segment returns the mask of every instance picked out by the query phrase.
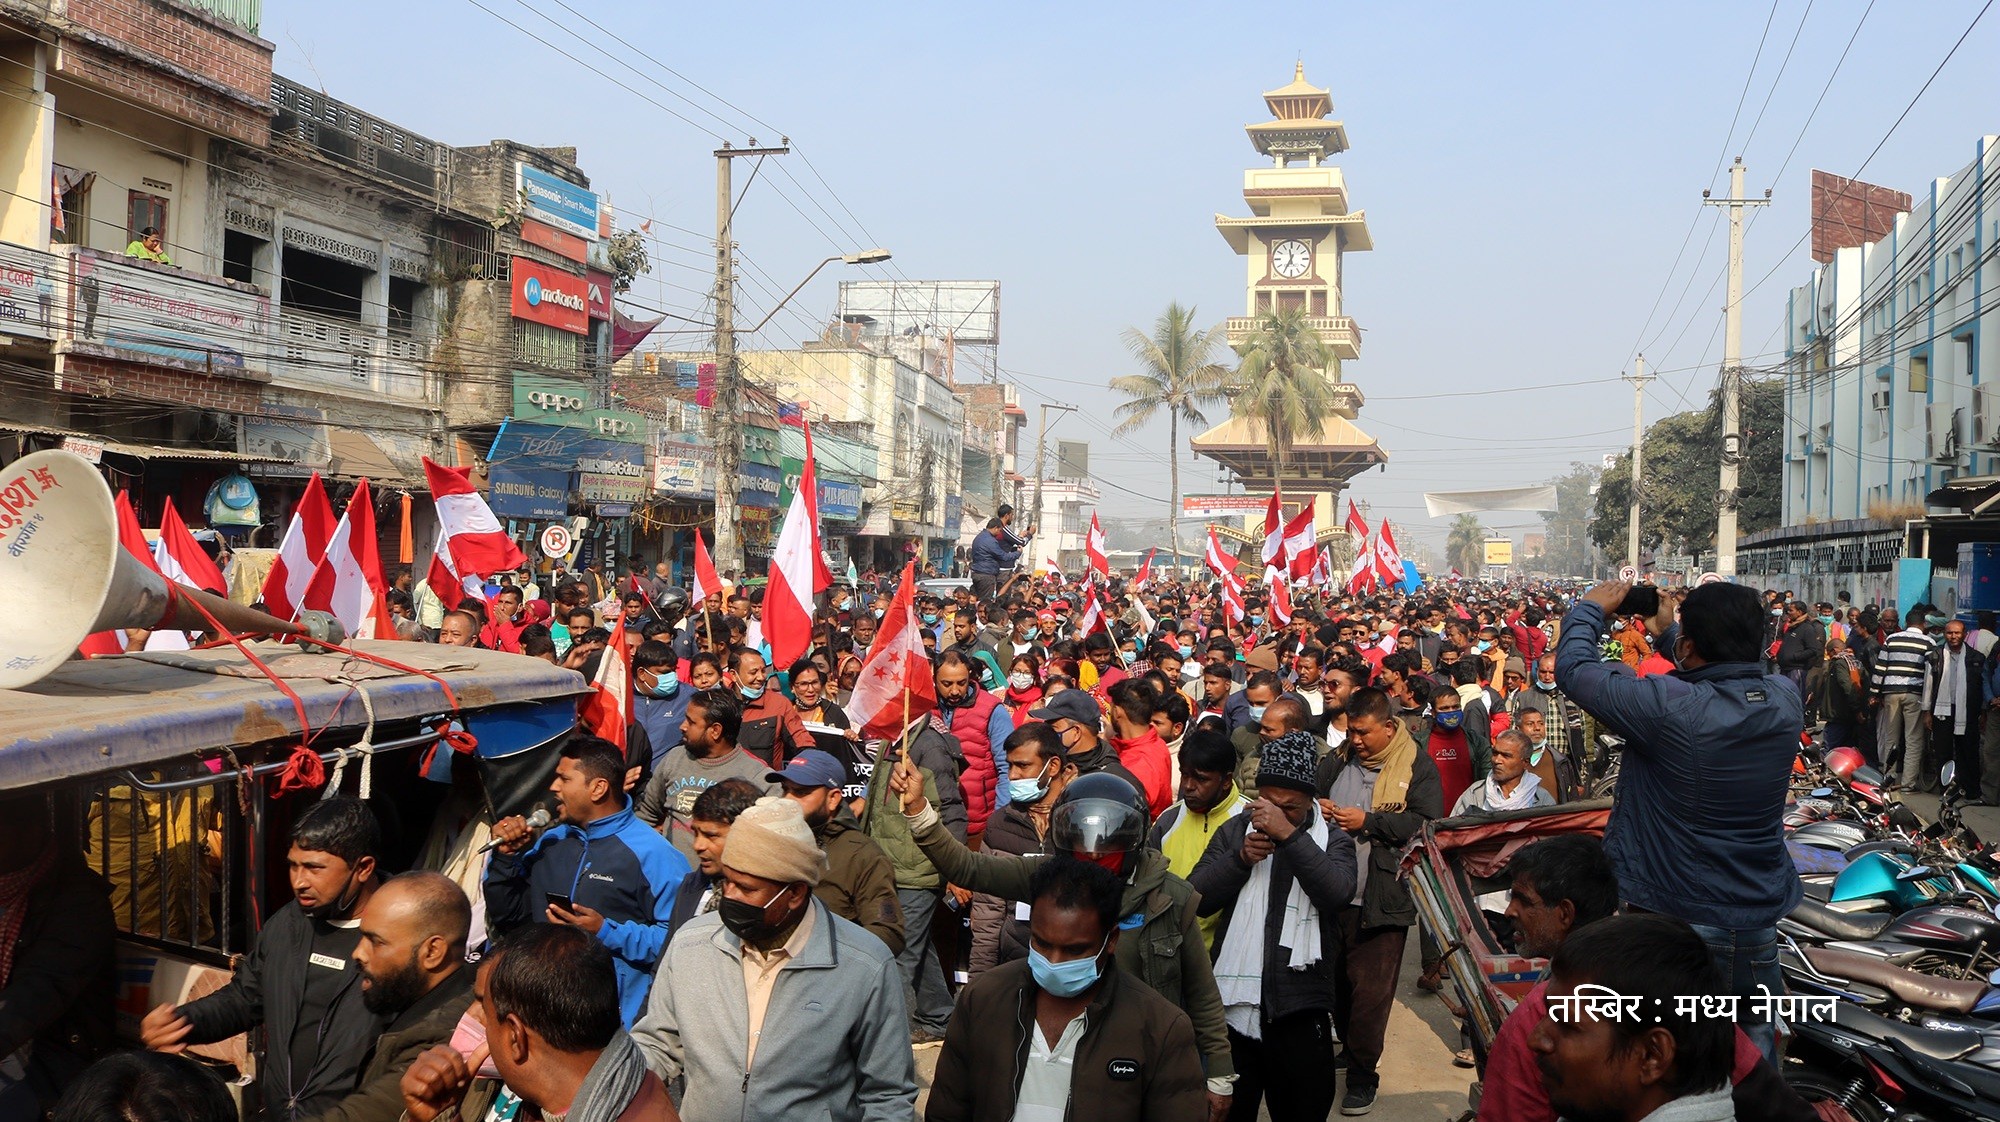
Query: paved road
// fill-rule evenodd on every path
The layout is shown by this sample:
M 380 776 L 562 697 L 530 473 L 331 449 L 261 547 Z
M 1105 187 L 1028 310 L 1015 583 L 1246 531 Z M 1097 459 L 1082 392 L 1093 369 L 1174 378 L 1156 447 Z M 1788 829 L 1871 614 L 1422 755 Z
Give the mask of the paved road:
M 1372 1122 L 1449 1122 L 1465 1112 L 1472 1071 L 1454 1067 L 1450 1060 L 1457 1047 L 1458 1027 L 1438 997 L 1419 990 L 1414 984 L 1420 971 L 1414 933 L 1405 956 L 1397 1003 L 1392 1010 L 1381 1068 L 1382 1091 L 1372 1112 L 1366 1116 Z M 926 1045 L 916 1049 L 920 1116 L 936 1063 L 938 1045 Z M 1260 1112 L 1260 1119 L 1268 1119 L 1268 1113 Z M 1340 1118 L 1337 1107 L 1331 1118 Z

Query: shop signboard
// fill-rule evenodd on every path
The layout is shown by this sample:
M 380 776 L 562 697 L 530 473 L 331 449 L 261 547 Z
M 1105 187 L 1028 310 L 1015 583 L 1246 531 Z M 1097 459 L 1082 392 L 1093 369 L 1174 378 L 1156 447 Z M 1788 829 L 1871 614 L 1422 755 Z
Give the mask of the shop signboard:
M 1229 516 L 1265 511 L 1269 496 L 1238 495 L 1182 495 L 1182 515 L 1192 517 Z
M 498 517 L 533 519 L 560 518 L 567 514 L 569 473 L 565 471 L 525 468 L 494 462 L 489 465 L 490 496 L 488 505 Z
M 300 474 L 326 467 L 331 460 L 331 440 L 324 411 L 317 408 L 265 402 L 259 405 L 260 415 L 242 417 L 238 427 L 238 452 L 244 456 L 292 462 Z M 267 467 L 264 474 L 285 474 Z
M 56 255 L 0 242 L 0 332 L 18 337 L 48 339 L 50 335 L 58 271 L 61 261 Z
M 614 280 L 611 274 L 595 269 L 587 269 L 585 276 L 587 290 L 586 301 L 588 317 L 595 320 L 610 320 L 614 293 Z
M 587 290 L 584 278 L 526 258 L 514 257 L 511 262 L 510 281 L 510 309 L 513 317 L 576 334 L 584 334 L 588 332 Z
M 705 484 L 704 462 L 689 457 L 671 456 L 659 456 L 654 458 L 653 485 L 655 490 L 671 495 L 686 497 L 707 497 L 709 489 Z
M 635 442 L 608 439 L 578 428 L 511 420 L 504 424 L 487 457 L 493 483 L 494 513 L 503 517 L 545 519 L 565 516 L 571 485 L 588 501 L 622 502 L 643 500 L 647 480 L 644 446 Z
M 745 460 L 739 464 L 741 483 L 739 495 L 739 505 L 773 511 L 778 508 L 780 492 L 783 488 L 783 476 L 782 469 Z
M 523 219 L 520 233 L 521 239 L 529 244 L 542 248 L 579 263 L 586 261 L 589 250 L 589 242 L 570 233 L 531 219 Z
M 517 187 L 531 217 L 587 241 L 597 241 L 600 229 L 600 198 L 590 190 L 520 161 L 517 165 Z
M 817 481 L 817 501 L 819 517 L 823 520 L 856 521 L 860 518 L 861 490 L 857 484 L 821 476 Z M 803 471 L 803 461 L 799 458 L 787 456 L 782 458 L 783 484 L 777 503 L 781 509 L 788 509 L 798 481 Z
M 64 246 L 64 252 L 70 256 L 72 281 L 68 296 L 69 348 L 76 352 L 146 364 L 207 372 L 264 373 L 267 368 L 274 316 L 270 300 L 248 288 L 171 269 L 126 262 L 122 257 L 77 246 Z
M 962 497 L 958 495 L 953 495 L 946 498 L 944 519 L 942 524 L 947 531 L 949 536 L 955 539 L 959 532 L 959 526 L 962 516 Z
M 513 417 L 518 420 L 576 429 L 611 440 L 637 441 L 644 437 L 647 421 L 642 415 L 622 410 L 591 408 L 593 388 L 586 383 L 517 371 L 513 375 Z

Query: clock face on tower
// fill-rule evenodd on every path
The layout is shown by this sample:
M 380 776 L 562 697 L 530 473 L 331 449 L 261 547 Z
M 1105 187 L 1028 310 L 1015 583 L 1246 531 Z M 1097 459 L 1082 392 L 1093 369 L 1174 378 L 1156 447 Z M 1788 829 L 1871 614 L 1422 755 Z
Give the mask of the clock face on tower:
M 1273 247 L 1271 259 L 1273 270 L 1280 277 L 1295 279 L 1305 275 L 1311 269 L 1311 248 L 1306 241 L 1293 239 L 1279 242 Z

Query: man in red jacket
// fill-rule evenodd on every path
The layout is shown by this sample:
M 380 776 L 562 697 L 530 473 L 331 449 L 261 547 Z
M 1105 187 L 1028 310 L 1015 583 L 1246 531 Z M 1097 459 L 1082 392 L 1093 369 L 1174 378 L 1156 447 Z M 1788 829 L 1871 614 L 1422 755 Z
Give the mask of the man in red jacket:
M 1170 757 L 1166 745 L 1152 725 L 1152 717 L 1160 702 L 1151 685 L 1143 679 L 1129 678 L 1113 684 L 1108 691 L 1111 746 L 1122 764 L 1139 780 L 1152 817 L 1156 818 L 1172 804 L 1176 796 L 1173 786 Z

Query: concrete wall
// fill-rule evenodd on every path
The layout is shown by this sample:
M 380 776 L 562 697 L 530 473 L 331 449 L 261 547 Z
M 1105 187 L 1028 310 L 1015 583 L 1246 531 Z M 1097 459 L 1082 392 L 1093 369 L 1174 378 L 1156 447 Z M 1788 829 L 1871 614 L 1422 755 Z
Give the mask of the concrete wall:
M 132 190 L 167 199 L 167 221 L 163 231 L 173 263 L 198 273 L 220 274 L 220 256 L 210 256 L 208 176 L 206 139 L 189 128 L 57 78 L 50 83 L 55 97 L 54 162 L 97 175 L 88 193 L 82 231 L 71 231 L 71 241 L 108 252 L 122 252 L 128 243 L 128 214 Z
M 0 241 L 38 248 L 45 246 L 49 237 L 54 97 L 45 91 L 45 51 L 34 41 L 22 39 L 0 44 L 0 189 L 8 193 L 0 197 Z

